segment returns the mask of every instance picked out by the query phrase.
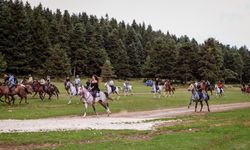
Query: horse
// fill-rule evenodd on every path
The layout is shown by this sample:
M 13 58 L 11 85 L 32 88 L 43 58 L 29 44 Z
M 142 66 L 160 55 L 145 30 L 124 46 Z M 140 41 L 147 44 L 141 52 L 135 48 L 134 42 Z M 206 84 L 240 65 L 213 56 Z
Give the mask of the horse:
M 114 90 L 113 91 L 110 85 L 106 82 L 104 85 L 106 87 L 106 91 L 108 95 L 115 94 L 116 94 L 116 98 L 118 101 L 120 97 L 119 94 L 119 88 L 121 88 L 117 86 L 117 88 L 116 86 Z
M 68 92 L 69 90 L 69 95 L 70 95 L 69 99 L 68 104 L 71 104 L 72 97 L 77 95 L 77 91 L 75 86 L 70 82 L 68 81 L 65 86 L 65 88 L 69 89 Z
M 169 80 L 167 80 L 164 84 L 165 93 L 165 97 L 166 95 L 168 96 L 171 95 L 169 96 L 173 96 L 175 91 L 175 89 L 171 84 Z
M 35 93 L 33 96 L 34 97 L 38 92 L 39 94 L 39 96 L 42 101 L 44 100 L 46 92 L 49 96 L 49 99 L 51 99 L 52 95 L 58 96 L 57 97 L 58 100 L 59 94 L 60 93 L 58 89 L 55 85 L 51 84 L 44 84 L 44 85 L 39 82 L 38 80 L 34 80 L 33 85 L 33 89 Z
M 217 83 L 215 86 L 216 96 L 217 94 L 220 98 L 224 92 L 223 88 L 219 89 L 221 88 L 218 88 Z
M 95 103 L 97 102 L 102 105 L 105 109 L 108 115 L 108 117 L 111 113 L 110 109 L 109 108 L 109 104 L 107 100 L 107 98 L 108 94 L 104 92 L 99 92 L 99 97 L 98 95 L 95 99 L 92 95 L 84 86 L 80 86 L 82 87 L 79 87 L 78 93 L 81 97 L 82 103 L 83 101 L 84 109 L 84 113 L 83 117 L 87 117 L 86 116 L 87 109 L 89 105 L 92 105 L 92 107 L 96 115 L 98 115 L 96 110 Z
M 208 110 L 210 113 L 209 103 L 208 105 L 209 96 L 204 89 L 203 91 L 202 89 L 202 92 L 198 92 L 196 88 L 195 88 L 193 84 L 191 84 L 188 89 L 188 91 L 191 91 L 192 95 L 191 94 L 190 102 L 188 106 L 189 109 L 193 101 L 194 103 L 195 101 L 195 113 L 197 110 L 197 105 L 199 101 L 201 105 L 200 113 L 202 110 L 203 106 L 203 102 L 204 100 L 207 105 Z
M 48 99 L 51 100 L 52 95 L 54 95 L 58 98 L 56 99 L 59 99 L 59 93 L 60 93 L 58 88 L 53 84 L 45 84 L 44 86 L 44 90 L 45 94 L 44 92 L 44 98 L 46 93 L 47 95 L 48 93 L 49 97 Z
M 20 101 L 19 103 L 20 105 L 24 97 L 25 101 L 25 103 L 28 104 L 27 99 L 27 94 L 31 93 L 32 92 L 32 88 L 30 86 L 26 86 L 22 84 L 17 84 L 12 90 L 12 92 L 10 89 L 8 85 L 4 85 L 0 86 L 0 97 L 5 96 L 5 102 L 9 104 L 10 105 L 12 100 L 12 104 L 16 103 L 15 102 L 15 100 L 14 95 L 18 95 L 20 97 Z M 8 98 L 11 97 L 11 100 Z
M 132 85 L 130 85 L 126 86 L 125 82 L 123 85 L 123 90 L 124 96 L 127 96 L 128 94 L 132 95 L 132 87 L 133 89 Z
M 156 94 L 158 94 L 158 98 L 160 98 L 162 93 L 163 87 L 162 85 L 158 85 L 158 87 L 157 89 L 155 84 L 154 83 L 152 87 L 152 91 L 154 94 L 154 99 L 156 96 Z
M 213 94 L 214 89 L 215 90 L 214 86 L 211 84 L 206 83 L 208 82 L 202 81 L 201 84 L 202 87 L 204 87 L 204 89 L 206 92 L 207 94 L 209 90 L 212 96 Z
M 44 97 L 44 88 L 42 84 L 37 80 L 34 80 L 32 85 L 33 89 L 34 93 L 35 92 L 33 96 L 34 98 L 37 94 L 38 92 L 39 94 L 39 96 L 42 101 L 43 101 Z

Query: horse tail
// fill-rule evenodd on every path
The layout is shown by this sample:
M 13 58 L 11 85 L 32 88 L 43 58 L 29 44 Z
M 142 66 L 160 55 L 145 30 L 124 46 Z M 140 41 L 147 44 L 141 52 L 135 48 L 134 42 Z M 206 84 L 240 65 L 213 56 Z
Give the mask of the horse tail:
M 112 100 L 114 99 L 110 98 L 108 93 L 106 92 L 104 92 L 105 95 L 107 99 Z

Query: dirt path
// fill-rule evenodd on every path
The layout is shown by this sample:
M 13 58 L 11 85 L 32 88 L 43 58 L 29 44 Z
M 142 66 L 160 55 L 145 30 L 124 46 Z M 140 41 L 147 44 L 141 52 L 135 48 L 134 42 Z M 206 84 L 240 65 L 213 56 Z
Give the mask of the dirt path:
M 117 130 L 122 129 L 145 130 L 151 130 L 156 126 L 162 123 L 167 123 L 172 124 L 175 122 L 179 122 L 182 120 L 176 120 L 176 119 L 165 121 L 149 121 L 153 119 L 164 118 L 169 117 L 169 118 L 178 116 L 189 115 L 194 114 L 194 108 L 187 109 L 187 107 L 181 107 L 179 108 L 175 108 L 156 110 L 149 111 L 131 112 L 122 112 L 113 114 L 109 117 L 102 115 L 98 117 L 94 116 L 90 116 L 85 118 L 79 116 L 63 117 L 51 118 L 41 119 L 19 120 L 0 120 L 0 133 L 13 132 L 41 132 L 48 131 L 67 130 L 71 130 L 94 129 L 110 129 Z M 212 112 L 217 112 L 235 109 L 244 108 L 250 108 L 250 101 L 245 103 L 222 104 L 220 105 L 211 105 L 210 108 Z M 205 105 L 202 112 L 207 112 L 207 108 Z

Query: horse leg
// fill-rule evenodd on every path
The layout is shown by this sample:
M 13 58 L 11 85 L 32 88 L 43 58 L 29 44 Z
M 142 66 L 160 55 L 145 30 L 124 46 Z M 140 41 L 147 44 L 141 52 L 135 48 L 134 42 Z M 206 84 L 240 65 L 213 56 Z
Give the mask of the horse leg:
M 190 97 L 190 103 L 189 101 L 188 109 L 189 109 L 192 103 L 192 99 Z
M 68 102 L 68 104 L 69 104 L 73 103 L 71 101 L 72 97 L 71 94 Z
M 42 101 L 43 101 L 44 97 L 43 98 L 43 93 L 41 92 L 39 92 L 39 96 Z
M 195 106 L 195 111 L 196 113 L 198 101 L 196 101 Z
M 83 117 L 86 117 L 87 107 L 88 109 L 88 104 L 85 102 L 83 102 L 84 106 L 84 113 Z
M 36 96 L 38 92 L 35 92 L 33 96 L 31 97 L 35 97 Z M 39 91 L 39 93 L 40 93 L 40 92 Z
M 204 102 L 206 102 L 208 110 L 209 113 L 210 111 L 209 105 L 207 100 Z
M 23 99 L 23 98 L 19 93 L 18 95 L 20 98 L 19 104 L 21 104 L 21 103 Z
M 13 95 L 11 95 L 12 105 L 14 105 L 15 101 L 15 99 Z
M 93 102 L 92 107 L 96 115 L 97 116 L 98 116 L 95 105 L 95 102 L 94 104 Z
M 105 103 L 101 101 L 98 102 L 105 108 L 105 109 L 108 114 L 108 117 L 110 113 L 111 113 L 108 106 L 109 106 L 108 102 L 106 103 Z
M 201 100 L 200 102 L 201 106 L 200 111 L 201 113 L 203 106 L 203 104 Z

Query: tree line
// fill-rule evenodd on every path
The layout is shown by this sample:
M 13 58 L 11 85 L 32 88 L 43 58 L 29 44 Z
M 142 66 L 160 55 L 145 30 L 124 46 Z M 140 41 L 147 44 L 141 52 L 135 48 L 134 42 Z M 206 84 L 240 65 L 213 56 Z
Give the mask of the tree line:
M 59 77 L 76 74 L 87 76 L 94 74 L 100 75 L 102 67 L 106 61 L 110 61 L 115 75 L 119 78 L 139 77 L 152 78 L 156 77 L 173 79 L 185 82 L 197 79 L 207 79 L 213 82 L 220 80 L 228 82 L 250 82 L 250 53 L 246 46 L 238 48 L 234 46 L 226 45 L 213 38 L 209 38 L 200 44 L 193 38 L 191 39 L 186 35 L 179 37 L 168 32 L 164 33 L 160 30 L 154 31 L 151 26 L 143 23 L 138 23 L 134 20 L 131 24 L 127 24 L 123 21 L 119 22 L 114 18 L 107 16 L 99 18 L 93 15 L 89 15 L 84 12 L 77 14 L 70 14 L 66 9 L 63 13 L 58 9 L 54 12 L 48 8 L 44 8 L 41 4 L 32 8 L 28 2 L 24 3 L 19 0 L 0 0 L 0 72 L 10 72 L 19 75 L 25 75 L 29 74 L 58 76 Z

